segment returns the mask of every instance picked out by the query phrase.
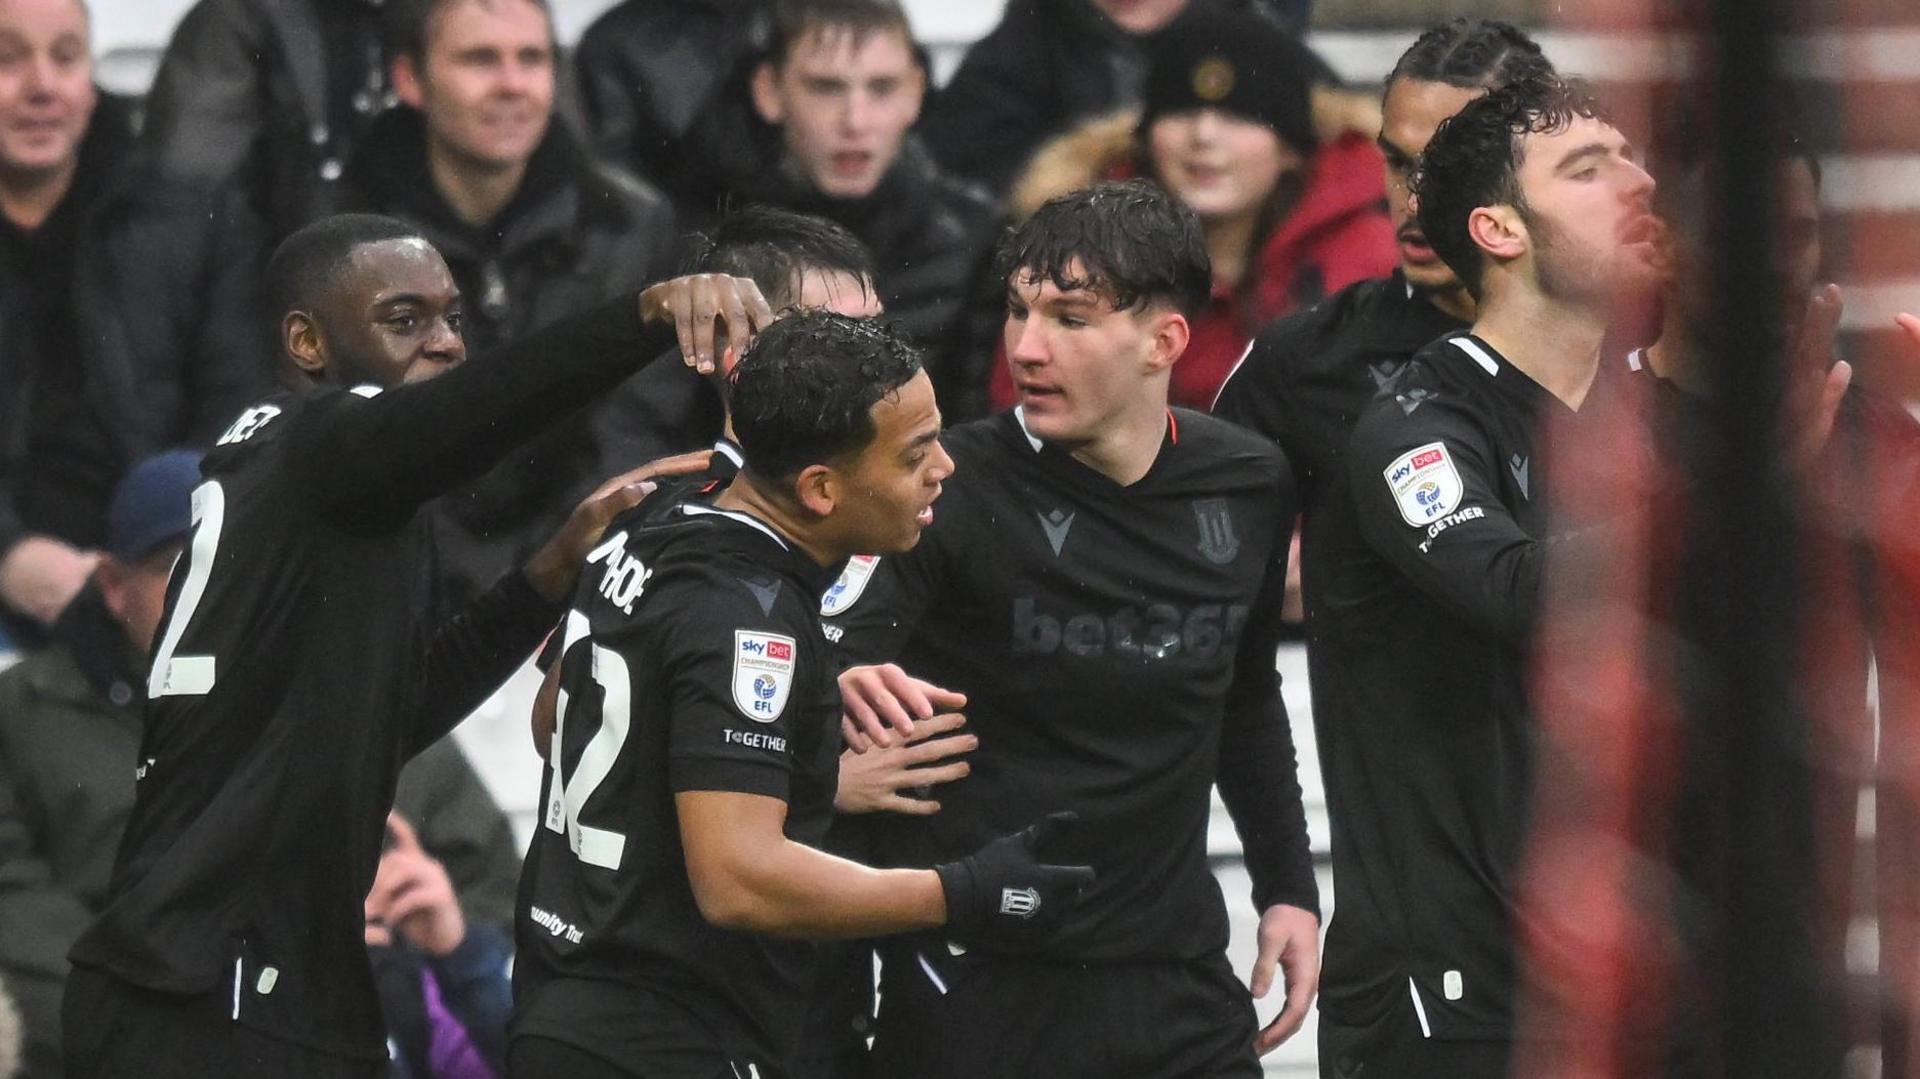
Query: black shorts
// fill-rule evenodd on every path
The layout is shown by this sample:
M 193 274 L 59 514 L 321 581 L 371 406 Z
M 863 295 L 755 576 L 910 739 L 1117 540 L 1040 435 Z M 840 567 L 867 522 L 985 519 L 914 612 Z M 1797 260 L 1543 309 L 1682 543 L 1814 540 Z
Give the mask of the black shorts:
M 1321 1012 L 1318 1030 L 1319 1073 L 1322 1079 L 1425 1079 L 1436 1075 L 1450 1079 L 1507 1079 L 1512 1042 L 1490 1040 L 1474 1041 L 1427 1038 L 1409 997 L 1376 1022 L 1362 1026 L 1342 1025 Z
M 101 971 L 76 966 L 66 984 L 62 1020 L 66 1076 L 73 1079 L 204 1079 L 211 1076 L 256 1079 L 386 1079 L 389 1062 L 339 1056 L 270 1037 L 232 1019 L 219 994 L 179 995 L 140 988 Z
M 714 1053 L 664 1054 L 650 1060 L 628 1060 L 625 1065 L 619 1065 L 568 1043 L 537 1035 L 527 1035 L 512 1039 L 508 1051 L 506 1079 L 694 1079 L 773 1079 L 755 1066 L 740 1067 Z
M 1258 1024 L 1250 995 L 1223 956 L 1185 962 L 1084 965 L 974 955 L 952 957 L 943 944 L 921 940 L 888 947 L 884 958 L 877 1029 L 869 1074 L 874 1079 L 987 1079 L 1038 1076 L 1060 1079 L 1147 1076 L 1163 1079 L 1259 1079 L 1263 1071 L 1252 1047 Z
M 727 1037 L 711 1012 L 705 1013 L 683 998 L 630 985 L 585 979 L 558 978 L 529 989 L 522 986 L 510 1026 L 507 1060 L 507 1079 L 791 1079 L 766 1056 L 743 1045 L 740 1036 Z

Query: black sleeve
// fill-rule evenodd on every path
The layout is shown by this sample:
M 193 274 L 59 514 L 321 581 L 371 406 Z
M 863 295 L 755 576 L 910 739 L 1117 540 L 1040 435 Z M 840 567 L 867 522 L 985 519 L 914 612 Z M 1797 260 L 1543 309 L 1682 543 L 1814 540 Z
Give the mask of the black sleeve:
M 426 654 L 422 679 L 422 708 L 408 752 L 410 756 L 442 737 L 497 689 L 534 652 L 562 614 L 562 609 L 543 598 L 519 570 L 502 575 L 497 584 L 439 626 Z
M 1522 646 L 1529 640 L 1537 609 L 1546 544 L 1524 531 L 1499 498 L 1498 463 L 1488 432 L 1466 411 L 1443 402 L 1429 402 L 1408 415 L 1390 400 L 1376 402 L 1358 423 L 1349 446 L 1350 484 L 1362 533 L 1370 546 L 1418 587 L 1481 630 Z
M 1212 414 L 1270 439 L 1291 453 L 1285 439 L 1294 429 L 1286 376 L 1294 359 L 1292 342 L 1270 329 L 1252 340 L 1246 353 L 1229 374 L 1217 394 L 1211 410 Z
M 1232 682 L 1227 696 L 1216 783 L 1241 841 L 1244 861 L 1252 879 L 1252 901 L 1257 912 L 1282 903 L 1320 914 L 1319 896 L 1307 828 L 1295 746 L 1275 664 L 1282 628 L 1281 612 L 1291 529 L 1282 526 L 1257 600 L 1240 643 Z M 1291 522 L 1297 511 L 1290 484 L 1281 497 L 1283 521 Z
M 673 340 L 672 327 L 642 327 L 634 297 L 628 295 L 581 315 L 552 324 L 485 357 L 474 359 L 428 381 L 364 395 L 360 391 L 332 394 L 299 411 L 290 434 L 294 479 L 316 502 L 321 512 L 348 531 L 373 534 L 396 528 L 428 500 L 484 473 L 513 447 L 569 416 L 663 351 Z

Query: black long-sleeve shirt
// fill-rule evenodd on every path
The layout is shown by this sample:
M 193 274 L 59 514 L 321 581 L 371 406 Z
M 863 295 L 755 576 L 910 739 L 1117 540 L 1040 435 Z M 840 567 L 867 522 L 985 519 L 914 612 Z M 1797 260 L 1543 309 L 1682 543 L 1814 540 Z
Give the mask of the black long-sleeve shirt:
M 383 1057 L 382 1024 L 362 943 L 363 899 L 376 870 L 385 816 L 400 765 L 482 699 L 533 649 L 558 613 L 515 571 L 458 616 L 442 621 L 433 602 L 434 556 L 421 505 L 484 470 L 513 446 L 575 410 L 663 349 L 665 333 L 644 333 L 630 297 L 418 385 L 324 390 L 268 400 L 244 412 L 202 462 L 204 480 L 194 493 L 194 532 L 173 577 L 153 661 L 136 799 L 104 913 L 71 952 L 73 961 L 153 990 L 216 996 L 237 1020 L 274 1036 L 340 1055 Z
M 832 636 L 862 661 L 896 659 L 911 674 L 968 694 L 969 730 L 980 737 L 968 777 L 940 787 L 941 812 L 929 818 L 875 819 L 880 854 L 897 864 L 925 865 L 966 854 L 1055 810 L 1075 809 L 1084 822 L 1056 856 L 1096 867 L 1097 883 L 1043 952 L 1080 961 L 1178 961 L 1216 954 L 1228 943 L 1227 916 L 1204 853 L 1209 790 L 1216 781 L 1241 834 L 1257 907 L 1285 903 L 1317 911 L 1318 901 L 1291 742 L 1274 665 L 1285 558 L 1295 506 L 1285 461 L 1264 441 L 1204 415 L 1174 409 L 1157 460 L 1143 479 L 1123 487 L 1025 432 L 1016 411 L 955 429 L 944 440 L 957 465 L 918 547 L 902 556 L 855 562 L 821 604 Z

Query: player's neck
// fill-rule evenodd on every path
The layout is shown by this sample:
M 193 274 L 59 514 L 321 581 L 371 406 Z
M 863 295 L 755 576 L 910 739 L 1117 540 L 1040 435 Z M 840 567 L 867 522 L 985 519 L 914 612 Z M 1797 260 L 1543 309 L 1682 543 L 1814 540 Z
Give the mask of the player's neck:
M 1168 419 L 1164 395 L 1149 408 L 1145 404 L 1103 425 L 1100 434 L 1088 441 L 1063 446 L 1074 459 L 1122 486 L 1129 486 L 1144 477 L 1156 460 L 1166 436 Z
M 1574 410 L 1579 410 L 1593 383 L 1609 321 L 1605 312 L 1552 299 L 1533 289 L 1511 288 L 1485 295 L 1472 331 L 1515 367 Z
M 851 552 L 839 551 L 834 545 L 824 542 L 818 532 L 786 505 L 786 500 L 773 497 L 763 490 L 751 475 L 742 471 L 727 487 L 714 497 L 712 504 L 715 508 L 745 514 L 768 526 L 789 545 L 800 550 L 820 566 L 828 566 L 845 559 Z
M 1472 324 L 1478 315 L 1477 306 L 1470 293 L 1463 286 L 1453 288 L 1420 292 L 1421 297 L 1442 313 L 1460 322 Z

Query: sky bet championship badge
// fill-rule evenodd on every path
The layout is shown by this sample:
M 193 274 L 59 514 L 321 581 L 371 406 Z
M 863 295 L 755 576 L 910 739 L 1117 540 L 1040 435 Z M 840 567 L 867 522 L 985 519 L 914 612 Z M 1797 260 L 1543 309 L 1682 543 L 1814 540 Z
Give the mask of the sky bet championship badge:
M 1404 519 L 1411 525 L 1423 528 L 1456 509 L 1463 495 L 1463 484 L 1443 443 L 1436 441 L 1413 450 L 1397 459 L 1385 470 L 1384 475 Z
M 738 629 L 735 634 L 735 650 L 732 687 L 735 703 L 747 717 L 759 722 L 772 722 L 781 715 L 789 696 L 794 676 L 796 651 L 794 638 Z
M 822 598 L 820 612 L 823 616 L 831 617 L 843 612 L 852 606 L 863 592 L 879 563 L 879 557 L 872 555 L 855 555 L 849 560 L 840 576 Z

